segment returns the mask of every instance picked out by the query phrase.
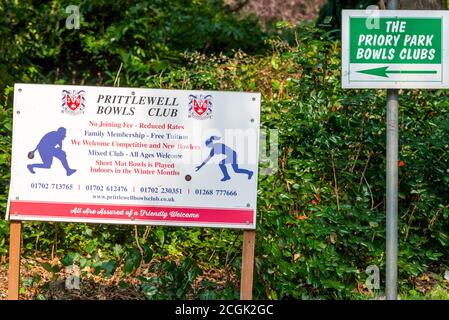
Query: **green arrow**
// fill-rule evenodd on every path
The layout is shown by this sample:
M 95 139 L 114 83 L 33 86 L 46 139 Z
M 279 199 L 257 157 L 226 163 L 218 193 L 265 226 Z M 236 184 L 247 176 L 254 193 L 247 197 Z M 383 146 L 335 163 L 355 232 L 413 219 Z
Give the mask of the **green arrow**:
M 360 70 L 356 72 L 372 75 L 388 78 L 388 74 L 435 74 L 438 72 L 435 70 L 386 70 L 390 67 L 387 66 L 386 67 L 382 67 L 364 70 Z

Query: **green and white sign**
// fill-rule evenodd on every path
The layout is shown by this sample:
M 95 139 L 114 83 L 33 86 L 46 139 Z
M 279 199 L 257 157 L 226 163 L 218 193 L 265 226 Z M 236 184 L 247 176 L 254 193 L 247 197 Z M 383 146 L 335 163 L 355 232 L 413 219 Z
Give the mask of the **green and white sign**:
M 342 31 L 342 88 L 449 88 L 449 52 L 448 48 L 449 12 L 443 11 L 423 11 L 389 10 L 385 11 L 343 10 Z M 446 29 L 446 36 L 442 31 Z

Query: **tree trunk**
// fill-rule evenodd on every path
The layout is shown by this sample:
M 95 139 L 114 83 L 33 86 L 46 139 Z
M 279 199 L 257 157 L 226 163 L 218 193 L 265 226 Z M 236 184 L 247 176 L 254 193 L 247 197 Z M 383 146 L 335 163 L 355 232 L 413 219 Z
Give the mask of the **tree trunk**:
M 447 1 L 445 0 L 401 0 L 400 3 L 400 9 L 415 10 L 446 10 L 447 8 Z

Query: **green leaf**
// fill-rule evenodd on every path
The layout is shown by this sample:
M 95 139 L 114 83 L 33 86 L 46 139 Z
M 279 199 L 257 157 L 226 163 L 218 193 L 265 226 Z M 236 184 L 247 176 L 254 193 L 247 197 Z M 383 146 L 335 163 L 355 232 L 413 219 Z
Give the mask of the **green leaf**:
M 163 245 L 165 241 L 165 234 L 163 229 L 161 228 L 160 228 L 155 231 L 155 234 L 158 240 L 160 246 L 164 246 Z
M 80 256 L 79 253 L 71 252 L 65 256 L 62 260 L 63 265 L 65 266 L 69 266 L 75 264 L 73 263 L 78 261 Z
M 279 68 L 279 64 L 275 56 L 274 55 L 271 59 L 271 64 L 273 68 L 273 69 L 278 70 Z
M 97 248 L 97 242 L 94 240 L 90 240 L 92 241 L 89 241 L 87 246 L 86 247 L 86 252 L 90 254 L 92 254 Z
M 83 258 L 80 259 L 79 264 L 80 262 L 80 266 L 81 270 L 83 268 L 87 265 L 88 260 L 87 259 L 83 257 Z
M 123 250 L 122 246 L 119 244 L 115 244 L 113 247 L 113 254 L 117 257 L 119 257 L 121 253 Z
M 146 298 L 151 300 L 154 297 L 159 293 L 159 291 L 157 287 L 153 285 L 147 285 L 143 286 L 143 291 Z
M 105 270 L 105 275 L 108 276 L 114 273 L 115 269 L 116 269 L 116 265 L 117 265 L 115 261 L 111 260 L 107 262 L 104 262 L 101 267 Z
M 44 262 L 42 265 L 43 268 L 48 272 L 53 272 L 53 268 L 51 264 L 47 262 Z
M 150 263 L 153 257 L 153 251 L 148 245 L 144 244 L 141 245 L 141 246 L 144 252 L 144 262 L 146 263 Z
M 125 257 L 124 269 L 125 273 L 130 273 L 134 271 L 134 269 L 138 268 L 140 265 L 142 257 L 139 251 L 135 248 L 131 248 L 128 252 L 126 258 Z

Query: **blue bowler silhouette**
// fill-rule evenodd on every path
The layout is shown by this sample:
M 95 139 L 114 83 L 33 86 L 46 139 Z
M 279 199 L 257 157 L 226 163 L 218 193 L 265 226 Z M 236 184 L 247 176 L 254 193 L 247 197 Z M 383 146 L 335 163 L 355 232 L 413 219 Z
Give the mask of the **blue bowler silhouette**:
M 66 171 L 67 176 L 69 176 L 76 172 L 76 170 L 69 167 L 66 154 L 62 149 L 62 142 L 66 136 L 66 128 L 60 127 L 56 131 L 52 131 L 47 133 L 43 136 L 38 144 L 34 150 L 28 153 L 28 158 L 33 159 L 35 151 L 38 151 L 42 159 L 42 163 L 32 164 L 26 166 L 32 174 L 35 174 L 34 168 L 40 168 L 47 169 L 51 168 L 53 161 L 53 157 L 59 159 Z
M 222 139 L 216 136 L 212 136 L 204 142 L 207 147 L 211 148 L 211 151 L 209 155 L 202 163 L 202 164 L 196 167 L 196 171 L 200 170 L 210 159 L 216 155 L 225 155 L 225 158 L 219 162 L 219 166 L 224 176 L 220 181 L 226 181 L 231 179 L 228 173 L 227 169 L 226 164 L 231 164 L 232 168 L 235 173 L 243 173 L 248 175 L 248 181 L 253 177 L 253 171 L 242 169 L 238 167 L 237 158 L 237 153 L 232 149 L 222 143 L 215 143 L 212 141 Z

